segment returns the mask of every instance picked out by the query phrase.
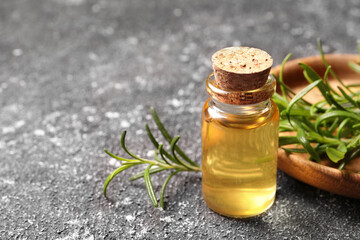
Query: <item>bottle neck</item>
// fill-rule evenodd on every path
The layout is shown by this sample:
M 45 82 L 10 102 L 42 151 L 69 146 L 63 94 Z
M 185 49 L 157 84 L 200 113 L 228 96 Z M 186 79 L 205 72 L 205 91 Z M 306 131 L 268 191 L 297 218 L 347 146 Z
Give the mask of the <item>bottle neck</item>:
M 255 118 L 262 115 L 266 114 L 270 110 L 272 109 L 272 102 L 268 99 L 264 101 L 257 103 L 245 105 L 239 105 L 229 104 L 219 101 L 216 99 L 211 97 L 209 101 L 209 110 L 211 113 L 211 115 L 220 115 L 224 117 L 225 115 L 227 116 L 231 115 L 235 117 L 250 118 Z

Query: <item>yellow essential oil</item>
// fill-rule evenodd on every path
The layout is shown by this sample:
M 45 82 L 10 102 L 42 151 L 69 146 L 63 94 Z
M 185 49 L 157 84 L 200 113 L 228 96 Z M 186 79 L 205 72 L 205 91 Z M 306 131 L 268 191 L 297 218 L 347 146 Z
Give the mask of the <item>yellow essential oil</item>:
M 275 80 L 267 77 L 266 83 L 260 88 L 253 90 L 225 90 L 220 86 L 222 81 L 216 81 L 211 75 L 207 80 L 207 90 L 210 95 L 209 100 L 205 103 L 202 114 L 202 189 L 204 200 L 212 210 L 226 216 L 242 218 L 258 215 L 268 209 L 274 202 L 276 190 L 277 156 L 279 115 L 277 107 L 270 98 L 275 89 Z

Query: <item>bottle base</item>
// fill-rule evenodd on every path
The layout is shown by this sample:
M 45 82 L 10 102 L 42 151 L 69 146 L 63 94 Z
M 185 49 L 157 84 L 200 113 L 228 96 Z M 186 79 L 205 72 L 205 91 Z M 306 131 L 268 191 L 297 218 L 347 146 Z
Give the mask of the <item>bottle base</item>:
M 275 200 L 276 189 L 271 188 L 261 193 L 260 195 L 261 191 L 245 191 L 237 192 L 235 191 L 218 193 L 220 192 L 215 192 L 203 191 L 203 197 L 208 207 L 215 212 L 221 215 L 233 218 L 248 218 L 256 216 L 261 214 L 268 210 L 273 204 Z M 204 191 L 204 185 L 203 188 Z
M 274 201 L 273 201 L 265 208 L 260 212 L 248 214 L 235 214 L 227 213 L 217 210 L 219 209 L 213 208 L 205 201 L 206 202 L 208 207 L 214 212 L 222 216 L 227 217 L 239 219 L 245 219 L 255 217 L 263 214 L 268 210 L 271 208 L 274 203 Z

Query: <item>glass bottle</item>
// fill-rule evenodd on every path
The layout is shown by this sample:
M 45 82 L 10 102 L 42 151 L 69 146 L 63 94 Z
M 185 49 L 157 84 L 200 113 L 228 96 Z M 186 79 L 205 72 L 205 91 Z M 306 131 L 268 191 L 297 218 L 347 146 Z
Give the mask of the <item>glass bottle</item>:
M 223 215 L 239 218 L 255 216 L 267 210 L 274 202 L 276 190 L 277 157 L 278 139 L 279 112 L 271 97 L 275 90 L 276 82 L 269 74 L 270 69 L 267 63 L 265 71 L 257 69 L 244 74 L 247 82 L 253 74 L 254 80 L 259 81 L 259 74 L 266 82 L 258 88 L 244 91 L 244 84 L 240 84 L 242 72 L 227 76 L 226 81 L 217 79 L 212 73 L 206 81 L 206 89 L 210 96 L 203 107 L 202 116 L 202 189 L 204 200 L 211 209 Z M 230 82 L 235 78 L 241 76 L 234 83 Z M 214 65 L 215 73 L 220 69 Z M 230 90 L 228 90 L 236 84 L 240 85 Z

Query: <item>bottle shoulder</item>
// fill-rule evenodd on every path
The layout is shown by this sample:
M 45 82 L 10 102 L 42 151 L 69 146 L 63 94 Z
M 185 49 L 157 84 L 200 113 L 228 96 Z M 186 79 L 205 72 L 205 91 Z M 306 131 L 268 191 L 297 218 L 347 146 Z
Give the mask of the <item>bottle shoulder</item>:
M 211 103 L 211 97 L 205 103 L 202 112 L 202 118 L 203 122 L 212 123 L 220 125 L 223 127 L 234 128 L 250 129 L 259 127 L 270 122 L 278 124 L 279 120 L 279 112 L 278 108 L 274 102 L 270 98 L 266 111 L 264 111 L 259 114 L 237 114 L 227 113 L 220 111 L 214 107 Z

